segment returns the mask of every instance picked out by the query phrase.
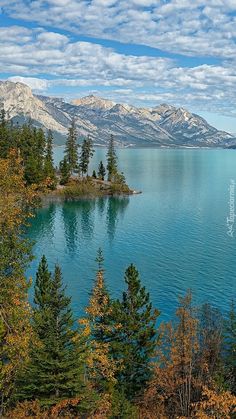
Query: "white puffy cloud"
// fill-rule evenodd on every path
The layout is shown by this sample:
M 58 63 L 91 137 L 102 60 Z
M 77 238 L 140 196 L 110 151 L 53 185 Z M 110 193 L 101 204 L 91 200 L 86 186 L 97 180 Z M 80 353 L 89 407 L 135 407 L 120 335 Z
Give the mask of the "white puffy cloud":
M 235 42 L 236 26 L 236 4 L 235 0 L 196 0 L 192 1 L 186 0 L 162 0 L 158 1 L 152 0 L 97 0 L 40 0 L 29 2 L 25 0 L 1 0 L 4 12 L 15 18 L 34 21 L 41 25 L 65 29 L 71 32 L 99 38 L 113 39 L 119 41 L 147 45 L 173 53 L 177 53 L 189 55 L 203 55 L 225 57 L 234 57 L 236 52 Z
M 17 19 L 34 22 L 36 28 L 32 29 L 14 25 L 6 28 L 0 28 L 0 72 L 11 74 L 13 79 L 24 82 L 36 91 L 59 91 L 62 86 L 71 95 L 72 88 L 89 92 L 95 90 L 117 101 L 124 101 L 141 105 L 154 105 L 158 102 L 166 102 L 198 110 L 217 111 L 228 115 L 235 114 L 236 88 L 236 0 L 230 0 L 170 0 L 56 0 L 0 0 L 3 13 Z M 122 54 L 111 48 L 106 48 L 98 43 L 80 42 L 75 34 L 95 38 L 107 39 L 128 43 L 148 45 L 166 52 L 177 59 Z M 188 67 L 179 54 L 191 57 L 198 57 L 198 61 L 188 61 Z M 196 64 L 204 61 L 209 64 Z M 68 35 L 61 34 L 62 30 Z
M 236 68 L 230 59 L 216 65 L 198 65 L 190 67 L 181 67 L 175 59 L 146 56 L 125 55 L 95 43 L 74 41 L 68 37 L 57 33 L 47 31 L 42 28 L 28 29 L 14 26 L 6 29 L 1 28 L 3 34 L 8 30 L 10 34 L 21 34 L 23 36 L 14 38 L 0 37 L 0 72 L 11 74 L 10 79 L 28 84 L 33 90 L 44 92 L 74 87 L 80 89 L 98 90 L 102 93 L 106 89 L 105 96 L 112 95 L 119 101 L 123 100 L 143 105 L 155 104 L 159 102 L 169 102 L 174 104 L 208 110 L 224 109 L 224 113 L 231 114 L 235 110 L 236 90 Z

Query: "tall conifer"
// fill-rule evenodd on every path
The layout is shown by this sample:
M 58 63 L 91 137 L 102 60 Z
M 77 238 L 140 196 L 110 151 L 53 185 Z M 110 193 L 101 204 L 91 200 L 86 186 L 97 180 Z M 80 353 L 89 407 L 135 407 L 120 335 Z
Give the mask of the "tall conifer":
M 24 374 L 19 381 L 19 399 L 38 399 L 44 405 L 52 405 L 63 399 L 77 397 L 83 387 L 82 368 L 80 361 L 77 356 L 78 353 L 75 341 L 76 333 L 73 329 L 73 323 L 72 312 L 70 306 L 70 298 L 65 296 L 65 291 L 62 285 L 62 278 L 59 266 L 55 266 L 55 271 L 53 276 L 49 273 L 45 256 L 40 263 L 37 275 L 35 289 L 35 309 L 33 322 L 34 330 L 39 343 L 31 348 L 31 360 Z
M 44 162 L 44 169 L 45 177 L 51 179 L 51 184 L 52 188 L 55 187 L 56 179 L 54 166 L 53 161 L 53 138 L 52 131 L 50 130 L 48 130 L 46 141 L 45 159 Z
M 113 358 L 122 362 L 122 369 L 118 372 L 117 377 L 119 385 L 123 388 L 127 397 L 131 399 L 144 390 L 145 386 L 151 375 L 151 368 L 150 364 L 154 353 L 156 334 L 155 324 L 159 311 L 153 310 L 149 295 L 141 284 L 138 271 L 132 263 L 127 269 L 125 273 L 125 282 L 127 286 L 127 291 L 123 292 L 122 300 L 114 302 L 113 315 L 116 319 L 116 322 L 120 324 L 120 328 L 114 329 L 114 333 L 112 341 Z
M 102 161 L 100 161 L 98 169 L 98 175 L 99 179 L 104 180 L 106 173 L 106 171 Z
M 108 177 L 108 181 L 112 181 L 114 177 L 117 173 L 117 157 L 115 149 L 114 140 L 114 138 L 112 134 L 109 141 L 109 142 L 107 154 L 107 165 Z
M 82 175 L 87 174 L 88 176 L 88 169 L 90 160 L 94 153 L 94 151 L 92 145 L 92 141 L 91 137 L 88 136 L 83 142 L 81 147 L 80 160 L 80 168 Z
M 69 165 L 70 171 L 71 174 L 78 169 L 78 151 L 77 136 L 77 132 L 75 122 L 75 120 L 73 119 L 70 127 L 69 128 L 68 133 L 65 150 L 65 156 L 67 161 Z

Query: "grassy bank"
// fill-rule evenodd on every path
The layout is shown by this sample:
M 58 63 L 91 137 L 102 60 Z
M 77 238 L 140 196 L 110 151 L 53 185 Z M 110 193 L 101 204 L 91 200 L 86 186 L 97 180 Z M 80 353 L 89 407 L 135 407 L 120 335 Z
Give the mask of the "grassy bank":
M 65 185 L 58 185 L 55 190 L 43 195 L 43 199 L 52 201 L 55 200 L 75 200 L 83 198 L 94 198 L 102 196 L 125 195 L 131 195 L 137 193 L 136 191 L 132 190 L 125 184 L 120 184 L 91 178 L 91 177 L 86 178 L 72 179 Z

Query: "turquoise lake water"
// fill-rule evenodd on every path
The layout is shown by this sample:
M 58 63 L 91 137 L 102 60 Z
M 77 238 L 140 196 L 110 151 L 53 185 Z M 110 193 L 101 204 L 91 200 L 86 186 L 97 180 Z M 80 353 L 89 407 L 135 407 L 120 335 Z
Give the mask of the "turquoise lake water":
M 189 287 L 193 290 L 195 303 L 209 302 L 223 310 L 227 310 L 232 299 L 236 297 L 236 218 L 234 237 L 227 236 L 227 225 L 226 220 L 229 215 L 230 184 L 236 179 L 236 150 L 183 149 L 121 149 L 117 151 L 120 167 L 124 172 L 130 186 L 143 192 L 139 195 L 120 198 L 105 198 L 60 204 L 52 204 L 39 210 L 28 233 L 36 243 L 34 247 L 35 258 L 27 274 L 34 276 L 39 259 L 45 252 L 51 269 L 56 262 L 61 265 L 68 294 L 72 296 L 72 304 L 75 315 L 81 314 L 88 300 L 88 295 L 93 283 L 96 267 L 94 260 L 98 248 L 102 247 L 104 253 L 107 284 L 112 295 L 118 297 L 124 287 L 123 276 L 125 268 L 132 262 L 137 266 L 144 284 L 150 292 L 153 304 L 161 310 L 163 320 L 169 319 L 177 305 L 178 295 L 183 295 Z M 97 149 L 90 168 L 97 168 L 99 160 L 105 161 L 106 150 Z M 54 161 L 58 162 L 63 157 L 63 148 L 56 148 Z

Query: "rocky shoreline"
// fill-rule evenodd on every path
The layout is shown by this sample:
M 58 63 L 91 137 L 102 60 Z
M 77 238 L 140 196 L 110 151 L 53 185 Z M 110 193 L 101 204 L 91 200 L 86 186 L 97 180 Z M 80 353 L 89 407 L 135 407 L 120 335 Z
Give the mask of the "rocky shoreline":
M 78 201 L 84 199 L 95 199 L 101 197 L 110 197 L 114 196 L 118 197 L 134 195 L 137 195 L 143 192 L 131 189 L 126 185 L 122 185 L 114 184 L 111 182 L 94 179 L 89 178 L 78 181 L 73 181 L 67 185 L 58 185 L 56 189 L 50 192 L 44 193 L 40 196 L 42 204 L 45 204 L 55 202 L 63 202 Z

